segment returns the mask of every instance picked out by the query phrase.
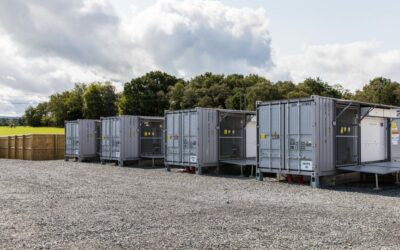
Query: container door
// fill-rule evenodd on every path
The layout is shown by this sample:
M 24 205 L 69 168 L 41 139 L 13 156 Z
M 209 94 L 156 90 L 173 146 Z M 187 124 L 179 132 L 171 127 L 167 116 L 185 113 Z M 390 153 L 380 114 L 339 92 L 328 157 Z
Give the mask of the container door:
M 80 129 L 78 123 L 72 125 L 72 131 L 73 139 L 72 137 L 73 143 L 73 154 L 78 155 L 79 155 L 80 144 L 79 131 Z
M 74 155 L 78 156 L 79 154 L 79 127 L 77 123 L 67 123 L 66 126 L 66 153 L 69 155 Z
M 81 130 L 81 136 L 84 138 L 80 140 L 81 146 L 81 148 L 82 152 L 80 152 L 84 155 L 92 156 L 96 154 L 97 154 L 96 149 L 96 143 L 97 137 L 96 139 L 97 134 L 96 130 L 95 123 L 94 121 L 88 121 L 90 120 L 86 121 L 81 124 L 85 128 L 82 132 Z
M 101 143 L 101 157 L 106 158 L 110 158 L 111 156 L 111 119 L 101 120 L 101 134 L 102 138 Z
M 387 146 L 388 145 L 387 138 L 387 118 L 371 117 L 365 117 L 361 122 L 361 162 L 366 162 L 383 161 L 388 159 L 388 155 Z
M 198 119 L 197 112 L 186 112 L 182 114 L 182 132 L 183 136 L 182 141 L 182 151 L 183 153 L 182 158 L 183 158 L 182 162 L 188 164 L 197 164 L 198 160 L 197 154 L 198 150 L 197 151 L 198 141 L 197 143 L 198 135 L 198 128 L 197 130 Z
M 283 152 L 284 146 L 284 136 L 282 132 L 284 131 L 284 118 L 285 104 L 276 104 L 272 105 L 259 106 L 259 135 L 259 168 L 276 169 L 284 169 L 284 156 Z
M 298 171 L 314 171 L 313 154 L 313 131 L 315 128 L 313 125 L 313 120 L 314 102 L 308 102 L 288 103 L 286 109 L 286 142 L 285 165 L 285 170 Z
M 73 142 L 72 137 L 73 139 L 72 132 L 72 124 L 70 123 L 66 123 L 65 133 L 66 135 L 66 142 L 65 140 L 66 147 L 65 149 L 66 155 L 71 155 L 72 153 Z
M 245 157 L 248 158 L 256 158 L 257 154 L 257 126 L 256 117 L 252 117 L 252 119 L 247 123 L 246 128 L 246 153 Z
M 111 119 L 111 157 L 114 158 L 120 158 L 121 154 L 120 149 L 121 137 L 120 139 L 121 123 L 121 119 L 117 118 L 113 119 Z
M 101 144 L 102 146 L 101 141 L 102 141 L 101 138 L 102 134 L 100 133 L 102 133 L 101 128 L 101 122 L 97 122 L 96 120 L 95 124 L 96 134 L 95 133 L 96 139 L 96 152 L 95 150 L 97 156 L 101 155 Z
M 180 148 L 180 135 L 181 117 L 181 113 L 168 113 L 166 116 L 167 127 L 166 136 L 167 136 L 166 141 L 167 141 L 166 158 L 167 162 L 174 162 L 178 163 L 181 161 Z

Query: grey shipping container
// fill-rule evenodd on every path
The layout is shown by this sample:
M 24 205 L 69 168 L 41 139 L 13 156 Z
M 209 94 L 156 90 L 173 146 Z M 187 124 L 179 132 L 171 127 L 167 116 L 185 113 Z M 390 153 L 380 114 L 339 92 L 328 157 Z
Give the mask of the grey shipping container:
M 173 111 L 166 111 L 165 116 L 166 135 L 165 146 L 165 166 L 168 171 L 172 166 L 191 167 L 196 168 L 197 174 L 201 174 L 204 167 L 219 166 L 222 160 L 242 159 L 246 159 L 246 124 L 255 116 L 255 112 L 206 108 L 196 108 L 196 109 Z
M 374 170 L 376 165 L 368 165 L 371 161 L 383 163 L 391 161 L 390 146 L 390 119 L 395 118 L 397 107 L 316 96 L 303 99 L 285 100 L 257 103 L 257 178 L 262 181 L 263 173 L 273 173 L 291 175 L 310 176 L 312 186 L 319 186 L 319 177 L 333 175 L 340 171 L 353 171 L 364 172 Z M 371 152 L 380 147 L 385 149 L 371 157 Z M 375 172 L 383 173 L 381 168 L 376 168 Z M 369 169 L 363 168 L 367 163 Z M 381 141 L 381 146 L 376 142 Z
M 93 159 L 99 157 L 100 143 L 100 126 L 101 124 L 99 120 L 78 120 L 74 121 L 65 121 L 65 159 L 67 160 L 70 158 L 76 158 L 80 161 L 89 159 Z
M 101 155 L 101 160 L 103 164 L 106 161 L 116 161 L 122 167 L 126 161 L 136 161 L 142 158 L 148 158 L 152 159 L 163 158 L 163 136 L 164 118 L 160 117 L 128 116 L 119 116 L 113 117 L 101 118 L 102 126 Z

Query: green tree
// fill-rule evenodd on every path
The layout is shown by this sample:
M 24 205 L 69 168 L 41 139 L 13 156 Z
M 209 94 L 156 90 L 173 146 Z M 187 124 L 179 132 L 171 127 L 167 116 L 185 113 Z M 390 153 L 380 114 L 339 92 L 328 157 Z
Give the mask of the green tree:
M 225 85 L 224 80 L 224 75 L 218 75 L 210 73 L 205 73 L 205 74 L 197 76 L 191 79 L 185 91 L 183 101 L 183 106 L 187 108 L 191 108 L 197 106 L 202 107 L 225 108 L 225 101 L 230 93 L 229 88 Z
M 319 78 L 313 79 L 315 78 L 308 78 L 303 82 L 297 85 L 297 91 L 299 92 L 299 96 L 305 94 L 303 93 L 307 93 L 310 97 L 310 95 L 317 95 L 336 98 L 341 98 L 342 96 L 340 92 L 340 91 L 331 86 L 327 83 L 323 81 Z M 295 95 L 293 92 L 291 96 Z
M 31 106 L 26 109 L 23 117 L 25 125 L 36 127 L 44 126 L 48 126 L 48 103 L 44 102 L 39 104 L 35 107 Z
M 83 84 L 75 84 L 74 88 L 70 91 L 65 91 L 60 93 L 56 93 L 50 96 L 48 104 L 49 117 L 46 120 L 46 122 L 53 126 L 61 127 L 64 126 L 64 121 L 69 120 L 74 120 L 83 118 L 83 95 L 86 90 L 86 86 Z
M 83 95 L 83 105 L 84 117 L 87 119 L 99 119 L 100 117 L 115 116 L 117 113 L 117 95 L 115 92 L 115 87 L 108 82 L 102 83 L 97 82 L 91 84 L 86 90 Z
M 254 83 L 250 82 L 248 77 L 241 75 L 235 74 L 231 74 L 233 75 L 228 75 L 224 80 L 224 84 L 227 89 L 228 87 L 228 89 L 230 93 L 226 99 L 225 103 L 225 107 L 229 109 L 234 109 L 241 110 L 245 109 L 247 104 L 246 101 L 246 93 L 249 87 L 251 87 Z
M 182 81 L 180 81 L 174 85 L 169 87 L 168 95 L 169 103 L 169 109 L 172 110 L 178 110 L 183 108 L 184 106 L 183 101 L 185 93 L 186 85 L 186 83 Z
M 249 110 L 255 110 L 257 101 L 269 101 L 279 99 L 281 99 L 277 86 L 271 83 L 270 81 L 263 78 L 259 78 L 262 80 L 256 83 L 256 84 L 249 88 L 246 94 L 247 106 L 246 108 Z
M 375 103 L 385 104 L 392 105 L 400 105 L 400 88 L 399 83 L 393 82 L 389 79 L 381 77 L 379 77 L 370 81 L 369 84 L 365 85 L 362 90 L 356 91 L 354 98 L 357 100 Z
M 162 116 L 164 112 L 170 105 L 168 98 L 168 92 L 173 90 L 170 89 L 178 83 L 183 84 L 183 80 L 182 80 L 163 72 L 155 71 L 156 72 L 151 72 L 141 77 L 133 79 L 124 85 L 124 89 L 119 106 L 119 113 L 127 115 L 151 115 Z M 178 98 L 173 92 L 171 95 Z M 178 104 L 181 100 L 175 100 Z M 175 107 L 179 107 L 176 104 Z
M 61 127 L 64 125 L 64 121 L 69 119 L 68 118 L 68 111 L 67 100 L 71 94 L 67 91 L 63 92 L 54 94 L 50 96 L 50 99 L 48 103 L 48 110 L 50 113 L 50 117 L 48 117 L 48 119 L 45 119 L 47 124 L 48 123 L 52 126 Z
M 73 120 L 82 119 L 84 116 L 83 109 L 84 111 L 84 101 L 83 96 L 86 90 L 86 85 L 81 83 L 79 85 L 78 82 L 70 92 L 68 99 L 66 100 L 66 104 L 68 108 L 67 113 L 67 119 L 69 120 Z
M 288 98 L 288 94 L 292 92 L 292 91 L 296 91 L 296 86 L 293 82 L 289 81 L 279 81 L 275 83 L 276 86 L 279 94 L 279 98 L 286 99 Z

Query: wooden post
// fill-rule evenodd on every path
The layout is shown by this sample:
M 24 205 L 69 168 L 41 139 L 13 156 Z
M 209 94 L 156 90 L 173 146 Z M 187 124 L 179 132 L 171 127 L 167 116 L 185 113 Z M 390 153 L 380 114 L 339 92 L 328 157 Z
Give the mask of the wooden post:
M 25 155 L 25 143 L 26 145 L 25 140 L 25 135 L 23 135 L 22 140 L 22 159 L 25 160 L 26 160 Z
M 57 135 L 54 134 L 53 137 L 53 144 L 54 142 L 53 147 L 54 151 L 53 152 L 53 160 L 55 160 L 57 156 Z

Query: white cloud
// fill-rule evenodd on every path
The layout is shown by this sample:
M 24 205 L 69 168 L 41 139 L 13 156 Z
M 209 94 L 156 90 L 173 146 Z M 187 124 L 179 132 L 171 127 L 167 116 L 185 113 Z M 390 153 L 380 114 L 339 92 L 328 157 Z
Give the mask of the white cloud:
M 97 80 L 111 80 L 115 82 L 123 82 L 148 71 L 158 69 L 182 76 L 187 77 L 207 71 L 222 73 L 250 73 L 267 72 L 272 66 L 270 41 L 266 12 L 262 9 L 236 8 L 228 7 L 217 1 L 183 0 L 161 0 L 143 11 L 133 10 L 131 15 L 123 16 L 116 10 L 111 1 L 103 0 L 5 0 L 0 2 L 0 88 L 3 89 L 0 102 L 9 104 L 14 94 L 22 98 L 26 96 L 33 100 L 41 100 L 53 92 L 71 88 L 74 82 L 89 82 Z M 0 112 L 21 113 L 23 109 L 8 106 Z
M 122 25 L 123 32 L 127 34 L 130 42 L 143 50 L 148 55 L 149 59 L 156 67 L 171 73 L 187 76 L 191 76 L 209 71 L 225 73 L 254 73 L 262 67 L 266 72 L 272 66 L 271 55 L 270 36 L 268 30 L 268 23 L 266 14 L 264 9 L 232 8 L 217 1 L 204 1 L 186 0 L 182 1 L 170 0 L 163 0 L 135 15 L 124 19 Z
M 71 88 L 74 82 L 87 82 L 112 80 L 121 90 L 121 83 L 151 70 L 161 70 L 187 78 L 208 71 L 220 73 L 262 74 L 274 80 L 294 79 L 297 83 L 307 77 L 319 77 L 331 83 L 340 83 L 353 90 L 360 87 L 370 79 L 376 76 L 386 76 L 400 81 L 400 50 L 382 51 L 376 42 L 360 42 L 348 44 L 334 44 L 319 46 L 305 46 L 302 52 L 297 55 L 281 57 L 272 50 L 266 9 L 234 8 L 213 0 L 160 0 L 149 7 L 141 10 L 129 5 L 130 11 L 117 11 L 112 0 L 1 0 L 0 7 L 0 115 L 11 114 L 21 114 L 27 105 L 18 103 L 35 103 L 46 99 L 49 94 Z
M 399 81 L 400 79 L 400 50 L 392 50 L 382 51 L 378 42 L 356 42 L 347 44 L 333 44 L 314 46 L 305 46 L 302 53 L 297 55 L 282 58 L 277 62 L 278 66 L 290 71 L 292 77 L 297 83 L 308 77 L 319 77 L 332 84 L 339 83 L 351 90 L 359 89 L 369 82 L 372 78 L 380 76 L 387 77 Z

